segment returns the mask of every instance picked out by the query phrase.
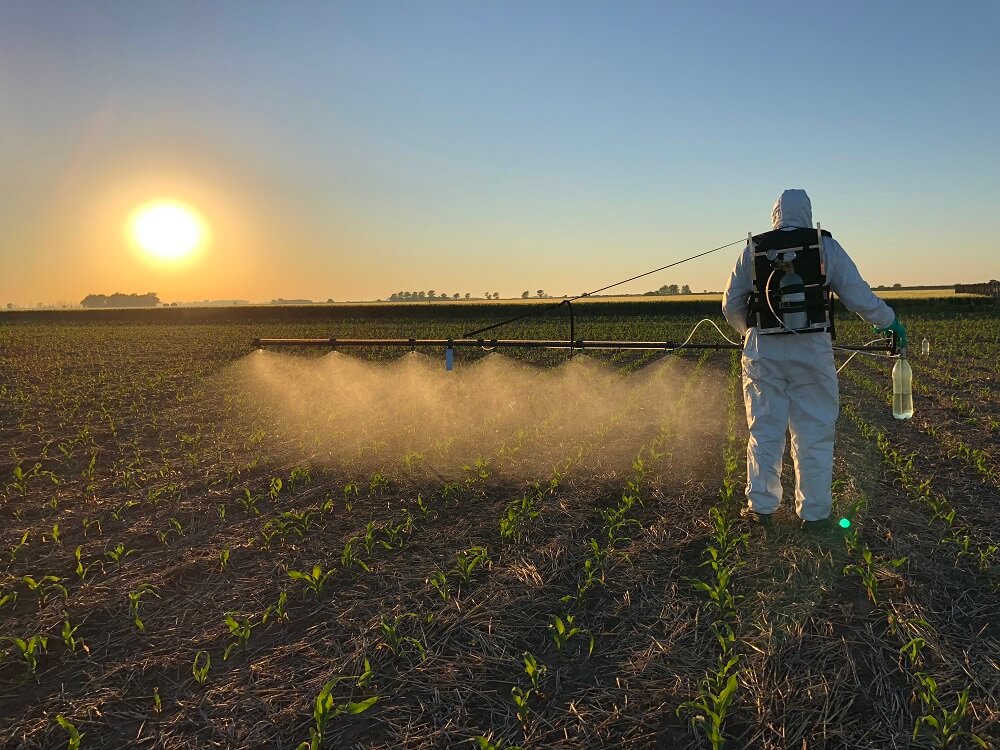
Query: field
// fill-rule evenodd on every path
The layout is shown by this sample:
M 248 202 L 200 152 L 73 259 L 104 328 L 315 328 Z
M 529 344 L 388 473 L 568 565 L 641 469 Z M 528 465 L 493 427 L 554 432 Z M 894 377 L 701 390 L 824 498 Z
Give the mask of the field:
M 914 342 L 915 417 L 908 423 L 890 417 L 889 361 L 859 355 L 841 372 L 842 403 L 835 469 L 836 512 L 854 522 L 846 532 L 808 533 L 795 522 L 790 458 L 786 457 L 784 505 L 769 533 L 740 519 L 746 433 L 738 356 L 728 351 L 589 353 L 460 351 L 449 374 L 440 351 L 254 352 L 253 338 L 290 336 L 453 336 L 503 318 L 504 305 L 424 305 L 6 315 L 0 324 L 0 746 L 12 748 L 501 748 L 879 748 L 1000 746 L 1000 309 L 985 299 L 894 300 Z M 590 302 L 576 314 L 578 338 L 682 339 L 704 313 L 721 322 L 716 303 Z M 562 316 L 520 323 L 502 335 L 564 338 L 569 326 Z M 841 315 L 840 342 L 863 343 L 873 337 L 870 327 Z M 696 341 L 718 340 L 703 326 Z M 925 335 L 932 353 L 918 355 Z

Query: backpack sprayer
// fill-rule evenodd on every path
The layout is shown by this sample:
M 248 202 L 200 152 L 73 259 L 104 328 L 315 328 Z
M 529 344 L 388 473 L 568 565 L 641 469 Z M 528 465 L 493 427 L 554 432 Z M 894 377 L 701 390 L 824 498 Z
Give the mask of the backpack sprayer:
M 444 349 L 446 370 L 453 370 L 455 348 L 475 347 L 489 350 L 508 348 L 535 348 L 567 350 L 570 356 L 588 350 L 641 350 L 670 351 L 686 349 L 742 350 L 742 343 L 731 339 L 709 318 L 699 321 L 684 342 L 668 341 L 590 340 L 575 338 L 575 318 L 572 302 L 582 299 L 740 243 L 741 239 L 614 283 L 452 338 L 440 339 L 401 338 L 389 339 L 342 338 L 301 338 L 293 339 L 259 338 L 252 342 L 256 348 L 293 346 L 339 348 L 364 347 L 398 347 Z M 757 326 L 761 334 L 828 332 L 834 336 L 833 313 L 834 298 L 825 282 L 825 267 L 822 257 L 822 236 L 831 236 L 817 225 L 817 230 L 775 231 L 747 238 L 753 252 L 755 288 L 748 301 L 748 326 Z M 481 334 L 526 318 L 547 313 L 561 307 L 569 309 L 570 335 L 567 339 L 515 339 L 483 338 Z M 834 346 L 839 350 L 853 352 L 845 364 L 858 354 L 895 357 L 899 350 L 894 333 L 889 339 L 882 338 L 857 346 Z M 715 328 L 725 342 L 701 343 L 690 341 L 700 325 L 707 322 Z

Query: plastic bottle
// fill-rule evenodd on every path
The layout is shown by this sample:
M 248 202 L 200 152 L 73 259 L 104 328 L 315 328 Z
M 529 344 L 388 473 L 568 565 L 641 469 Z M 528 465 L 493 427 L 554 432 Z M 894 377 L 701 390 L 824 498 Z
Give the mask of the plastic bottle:
M 930 343 L 928 339 L 924 337 L 921 343 L 921 355 L 925 356 L 929 355 L 930 351 Z
M 906 356 L 906 349 L 901 349 L 899 358 L 892 369 L 892 377 L 893 393 L 892 406 L 893 416 L 897 419 L 910 419 L 914 414 L 912 395 L 912 371 Z

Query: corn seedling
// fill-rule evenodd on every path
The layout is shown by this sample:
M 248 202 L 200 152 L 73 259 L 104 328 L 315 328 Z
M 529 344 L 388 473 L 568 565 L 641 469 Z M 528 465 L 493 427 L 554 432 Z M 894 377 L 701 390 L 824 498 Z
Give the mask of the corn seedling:
M 390 480 L 379 471 L 373 474 L 369 481 L 369 497 L 381 496 L 390 487 Z
M 526 495 L 519 500 L 508 505 L 505 517 L 500 520 L 500 534 L 503 539 L 509 542 L 522 543 L 527 540 L 527 527 L 541 514 L 537 507 L 537 495 Z
M 531 681 L 533 690 L 539 692 L 539 682 L 543 679 L 547 669 L 545 665 L 541 663 L 529 652 L 525 652 L 523 656 L 525 667 L 525 672 Z
M 124 523 L 124 513 L 139 504 L 139 502 L 135 500 L 129 500 L 116 510 L 112 511 L 111 515 L 114 520 L 119 523 Z
M 427 583 L 437 591 L 443 602 L 447 602 L 450 597 L 450 591 L 447 576 L 444 572 L 439 570 L 429 576 Z
M 115 563 L 116 570 L 120 569 L 123 561 L 130 555 L 134 554 L 138 551 L 134 549 L 126 549 L 124 543 L 119 542 L 113 549 L 105 552 L 105 554 L 111 561 Z
M 505 744 L 500 740 L 494 741 L 488 737 L 479 735 L 473 738 L 471 742 L 475 743 L 478 750 L 524 750 L 523 746 L 518 746 Z
M 361 538 L 364 545 L 366 554 L 370 557 L 377 541 L 375 536 L 376 528 L 374 521 L 369 521 L 366 525 L 364 534 Z
M 367 572 L 371 572 L 371 568 L 354 552 L 354 544 L 360 537 L 354 537 L 346 541 L 341 559 L 342 565 L 345 569 L 351 569 L 356 565 L 360 567 Z
M 29 591 L 38 595 L 38 603 L 40 608 L 44 607 L 53 592 L 62 593 L 64 601 L 68 598 L 68 592 L 64 585 L 60 583 L 62 579 L 56 576 L 48 575 L 36 580 L 32 576 L 28 575 L 21 578 L 22 582 L 28 587 Z
M 246 647 L 252 632 L 253 626 L 251 618 L 246 618 L 242 620 L 238 620 L 230 613 L 225 614 L 225 622 L 229 630 L 232 642 L 225 647 L 223 659 L 227 660 L 232 651 L 238 647 L 245 656 L 246 651 Z
M 76 563 L 74 571 L 82 583 L 85 579 L 92 565 L 87 565 L 82 562 L 82 546 L 78 546 L 74 552 L 74 558 Z
M 401 512 L 403 519 L 399 526 L 399 527 L 404 533 L 409 534 L 413 531 L 414 525 L 414 517 L 412 513 L 408 508 L 404 508 Z
M 239 503 L 243 508 L 247 515 L 252 517 L 260 515 L 260 511 L 257 506 L 257 499 L 252 494 L 249 489 L 244 489 L 244 496 L 237 499 Z
M 288 571 L 288 576 L 294 580 L 299 580 L 303 582 L 306 592 L 314 594 L 318 599 L 321 595 L 325 584 L 334 571 L 332 568 L 324 573 L 320 565 L 316 563 L 311 570 L 306 572 L 291 570 Z
M 16 648 L 16 652 L 24 663 L 30 674 L 34 675 L 37 671 L 40 656 L 47 651 L 47 644 L 48 640 L 46 636 L 37 634 L 26 640 L 14 637 L 10 639 Z
M 475 570 L 480 566 L 489 565 L 490 561 L 487 548 L 483 546 L 474 546 L 464 550 L 460 551 L 456 554 L 457 566 L 456 571 L 463 583 L 468 584 Z
M 1000 549 L 997 545 L 989 545 L 978 550 L 978 568 L 980 572 L 985 572 L 991 564 L 990 562 Z
M 720 654 L 718 667 L 706 677 L 701 686 L 701 691 L 695 700 L 682 703 L 676 710 L 676 714 L 679 718 L 682 712 L 689 711 L 693 713 L 691 722 L 702 731 L 714 750 L 721 750 L 724 746 L 723 727 L 728 710 L 738 686 L 736 668 L 740 659 L 737 654 L 726 659 L 726 654 Z
M 402 635 L 400 625 L 405 619 L 416 618 L 415 613 L 408 613 L 403 615 L 395 616 L 391 623 L 383 616 L 380 623 L 384 638 L 380 646 L 386 648 L 395 656 L 399 656 L 405 646 L 411 646 L 419 652 L 422 660 L 426 657 L 426 649 L 423 643 L 415 637 Z
M 220 551 L 219 555 L 220 561 L 220 567 L 221 571 L 225 571 L 231 554 L 230 549 L 225 548 Z
M 297 486 L 308 486 L 312 481 L 310 468 L 295 466 L 291 471 L 288 484 L 289 490 L 294 492 Z
M 85 537 L 89 535 L 89 530 L 91 526 L 96 526 L 99 533 L 103 533 L 103 531 L 100 519 L 96 519 L 82 518 L 82 526 Z
M 363 669 L 361 674 L 356 677 L 355 683 L 357 687 L 363 690 L 369 689 L 372 685 L 374 674 L 369 659 L 365 656 L 363 663 Z
M 89 649 L 83 641 L 74 636 L 80 625 L 73 627 L 67 618 L 64 620 L 60 635 L 67 648 L 70 652 L 75 654 L 78 647 L 82 648 L 84 652 L 89 653 Z
M 490 473 L 488 463 L 484 457 L 477 457 L 473 465 L 464 465 L 462 470 L 466 472 L 465 484 L 469 489 L 478 482 L 483 482 L 490 477 Z
M 29 483 L 36 479 L 49 478 L 53 484 L 58 485 L 59 481 L 55 474 L 50 471 L 42 470 L 42 463 L 35 463 L 32 468 L 26 471 L 23 470 L 20 461 L 15 467 L 13 471 L 13 480 L 8 486 L 23 497 L 26 495 Z
M 5 605 L 10 604 L 13 609 L 16 605 L 17 595 L 17 591 L 12 591 L 7 593 L 0 596 L 0 608 L 4 607 Z
M 549 625 L 553 640 L 556 646 L 557 651 L 561 652 L 568 643 L 574 636 L 581 635 L 589 635 L 589 643 L 588 656 L 592 653 L 595 643 L 594 637 L 578 626 L 574 624 L 575 619 L 573 615 L 567 615 L 565 620 L 555 615 Z
M 345 484 L 343 491 L 345 510 L 347 513 L 351 512 L 353 505 L 353 500 L 359 498 L 359 488 L 357 482 L 352 481 Z
M 379 544 L 386 549 L 401 549 L 405 542 L 405 536 L 408 532 L 407 525 L 405 521 L 396 526 L 388 525 L 383 529 L 384 538 L 379 540 Z
M 521 725 L 522 731 L 527 735 L 530 729 L 529 717 L 530 711 L 529 704 L 531 696 L 534 691 L 530 688 L 524 691 L 521 687 L 515 685 L 511 689 L 511 693 L 516 709 L 516 716 Z
M 625 532 L 632 526 L 641 526 L 637 520 L 628 518 L 628 514 L 637 501 L 637 496 L 629 494 L 624 494 L 616 508 L 605 508 L 600 510 L 604 525 L 606 537 L 606 548 L 612 550 L 630 541 L 631 537 L 627 536 Z
M 8 556 L 11 563 L 14 563 L 18 554 L 27 544 L 30 533 L 29 531 L 25 531 L 17 544 L 9 548 Z
M 407 471 L 412 473 L 415 467 L 423 460 L 424 456 L 420 453 L 409 448 L 404 455 L 402 461 Z
M 609 554 L 608 550 L 602 549 L 596 540 L 592 538 L 590 542 L 590 555 L 585 559 L 582 573 L 577 583 L 577 594 L 569 594 L 562 597 L 559 602 L 566 603 L 575 601 L 579 602 L 583 600 L 586 594 L 597 583 L 604 584 L 604 570 L 607 558 Z
M 61 545 L 61 537 L 58 523 L 54 523 L 52 527 L 50 534 L 55 545 Z
M 61 714 L 56 716 L 56 720 L 60 727 L 66 731 L 69 735 L 67 750 L 79 750 L 81 741 L 85 734 L 78 731 L 74 725 Z
M 192 673 L 195 680 L 200 684 L 204 684 L 207 678 L 211 665 L 211 659 L 210 655 L 207 651 L 201 650 L 196 653 L 192 667 Z
M 958 695 L 955 709 L 949 710 L 941 702 L 937 692 L 937 683 L 931 676 L 921 672 L 915 675 L 918 682 L 915 692 L 922 705 L 924 712 L 916 721 L 912 737 L 914 741 L 926 729 L 929 733 L 932 745 L 936 748 L 949 748 L 957 745 L 963 738 L 982 748 L 988 748 L 987 744 L 980 736 L 961 728 L 967 717 L 969 706 L 969 687 L 964 688 Z
M 266 624 L 270 618 L 281 621 L 286 621 L 288 617 L 286 609 L 287 601 L 287 592 L 281 591 L 276 603 L 270 605 L 265 609 L 261 619 L 261 624 Z
M 920 637 L 914 637 L 900 648 L 900 653 L 907 657 L 911 665 L 916 665 L 920 663 L 922 651 L 926 644 L 925 638 Z
M 380 697 L 376 696 L 357 702 L 348 701 L 342 704 L 335 703 L 332 694 L 332 688 L 343 678 L 335 678 L 324 685 L 314 700 L 313 718 L 314 726 L 310 728 L 310 742 L 302 742 L 295 750 L 321 750 L 324 743 L 327 725 L 331 719 L 345 714 L 354 715 L 364 712 L 378 701 Z
M 159 599 L 159 595 L 156 587 L 147 583 L 140 585 L 137 589 L 128 593 L 129 605 L 129 614 L 138 630 L 145 631 L 145 625 L 139 615 L 139 611 L 142 597 L 147 594 L 151 594 Z
M 272 520 L 264 523 L 259 533 L 262 548 L 266 551 L 271 549 L 271 540 L 280 533 L 280 529 L 276 526 L 275 522 Z
M 417 506 L 422 516 L 426 518 L 430 512 L 431 508 L 429 503 L 423 499 L 421 494 L 418 494 L 416 501 Z
M 183 529 L 182 525 L 177 518 L 171 517 L 168 521 L 170 527 L 165 530 L 157 531 L 157 537 L 162 545 L 167 546 L 169 542 L 169 537 L 170 533 L 174 533 L 178 536 L 183 536 Z
M 272 502 L 277 502 L 279 496 L 284 486 L 282 479 L 275 477 L 270 480 L 270 482 L 268 494 Z

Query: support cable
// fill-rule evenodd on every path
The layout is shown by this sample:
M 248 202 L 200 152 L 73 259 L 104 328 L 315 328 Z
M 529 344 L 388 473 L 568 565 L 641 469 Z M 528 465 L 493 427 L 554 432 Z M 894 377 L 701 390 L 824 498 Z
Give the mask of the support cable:
M 550 311 L 564 304 L 569 304 L 580 299 L 585 298 L 659 272 L 681 264 L 704 256 L 722 249 L 746 242 L 745 238 L 740 239 L 729 243 L 668 264 L 663 266 L 579 295 L 552 304 L 540 309 L 530 311 L 480 329 L 464 333 L 461 338 L 473 338 L 483 333 L 529 317 L 540 315 Z

